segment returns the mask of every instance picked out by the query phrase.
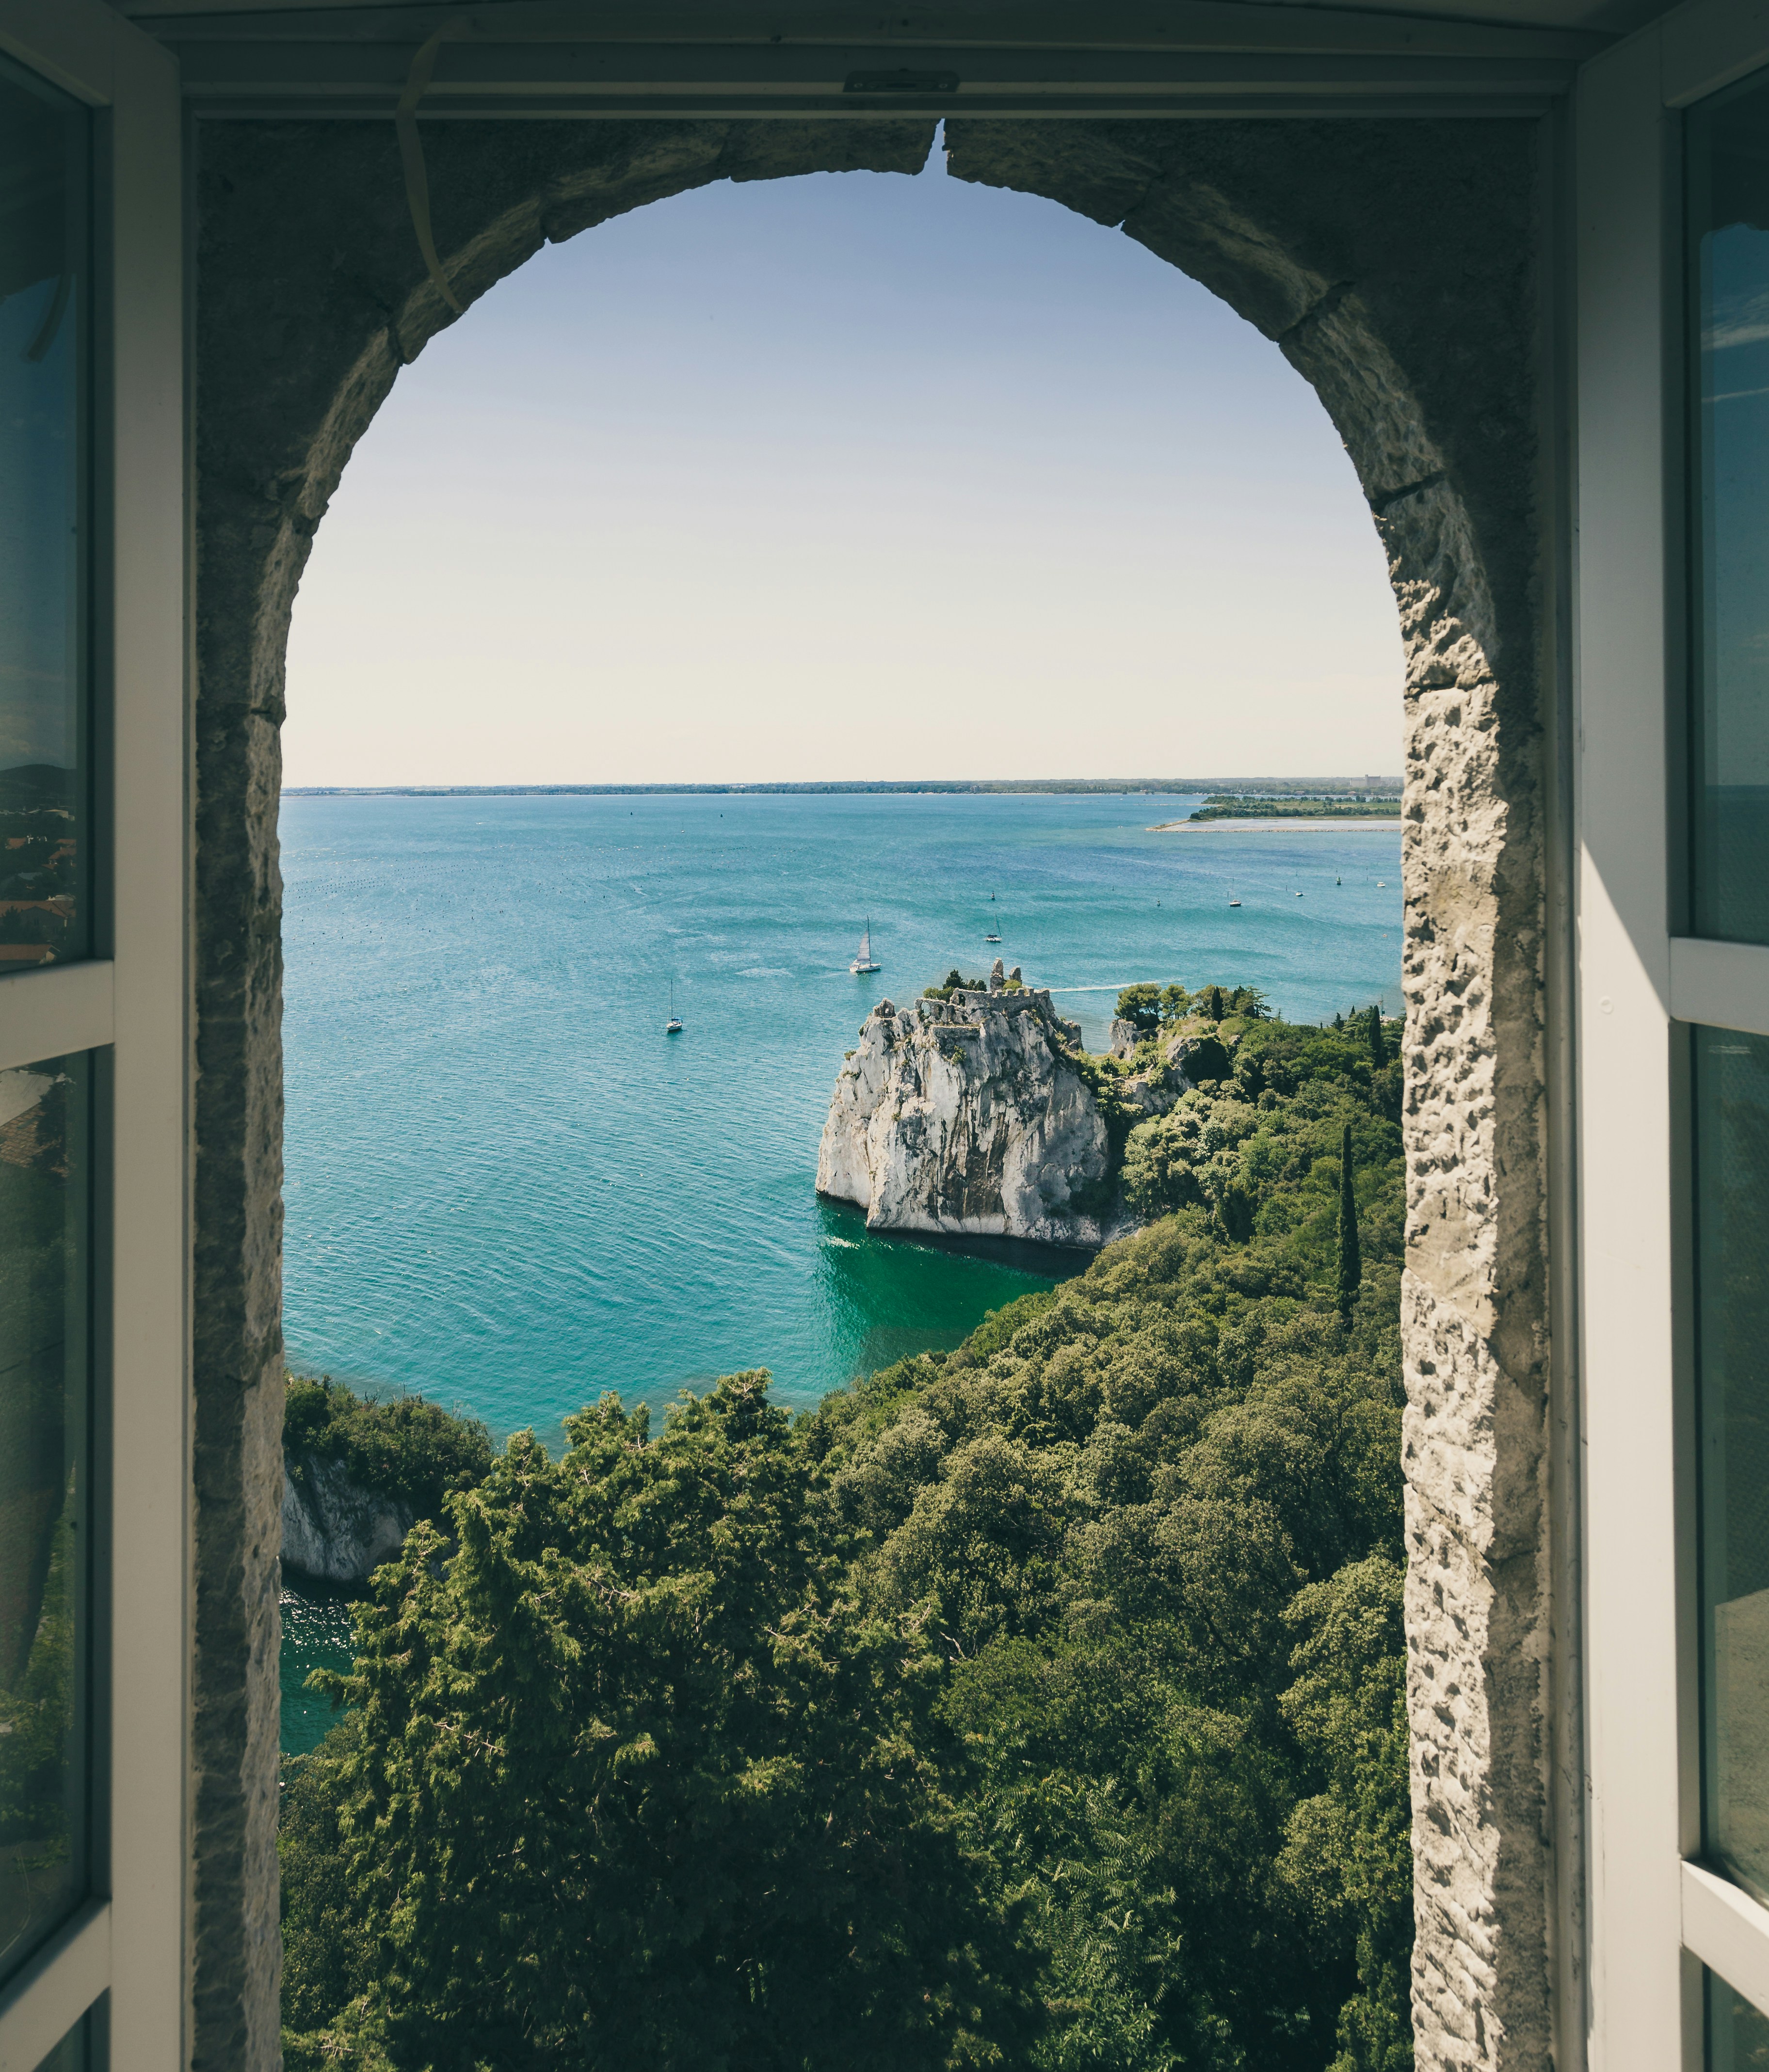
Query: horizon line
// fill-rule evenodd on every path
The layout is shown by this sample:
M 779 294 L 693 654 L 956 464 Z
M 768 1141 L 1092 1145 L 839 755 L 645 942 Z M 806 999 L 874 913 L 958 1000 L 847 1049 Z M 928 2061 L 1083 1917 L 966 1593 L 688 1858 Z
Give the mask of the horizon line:
M 1401 776 L 1373 774 L 1360 777 L 1284 778 L 1244 776 L 1200 779 L 1061 779 L 769 781 L 747 783 L 558 783 L 326 785 L 284 785 L 283 796 L 710 796 L 988 794 L 1177 796 L 1216 793 L 1256 793 L 1271 796 L 1300 796 L 1375 791 L 1397 793 L 1404 788 Z

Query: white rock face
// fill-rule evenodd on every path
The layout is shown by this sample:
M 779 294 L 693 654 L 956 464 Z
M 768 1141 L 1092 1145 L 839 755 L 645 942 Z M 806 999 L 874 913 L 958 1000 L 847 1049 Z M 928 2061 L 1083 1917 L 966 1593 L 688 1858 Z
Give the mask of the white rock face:
M 1110 1025 L 1109 1046 L 1109 1054 L 1117 1059 L 1128 1060 L 1133 1055 L 1140 1035 L 1137 1025 L 1129 1020 L 1116 1018 Z
M 1097 1197 L 1109 1162 L 1107 1133 L 1093 1095 L 1067 1054 L 1074 1027 L 1053 1014 L 1047 992 L 1028 990 L 958 993 L 948 1001 L 923 1001 L 901 1013 L 883 1001 L 865 1023 L 860 1043 L 838 1075 L 820 1148 L 817 1190 L 865 1207 L 869 1227 L 1007 1236 L 1058 1244 L 1099 1245 L 1128 1229 Z
M 302 1481 L 298 1484 L 286 1469 L 282 1511 L 282 1560 L 285 1566 L 313 1578 L 343 1585 L 365 1581 L 372 1569 L 398 1552 L 415 1519 L 405 1506 L 352 1482 L 343 1462 L 307 1454 L 302 1463 Z

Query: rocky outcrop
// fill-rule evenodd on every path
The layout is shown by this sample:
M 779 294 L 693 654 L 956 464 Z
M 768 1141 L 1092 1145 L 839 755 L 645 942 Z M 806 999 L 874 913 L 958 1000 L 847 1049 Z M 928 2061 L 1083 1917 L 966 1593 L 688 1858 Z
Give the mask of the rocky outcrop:
M 364 1582 L 372 1569 L 398 1552 L 415 1520 L 413 1513 L 401 1502 L 351 1481 L 344 1462 L 309 1453 L 292 1464 L 286 1461 L 282 1509 L 282 1560 L 285 1568 L 312 1579 L 342 1585 Z
M 1098 1100 L 1078 1063 L 1079 1029 L 1053 1013 L 1048 992 L 1003 985 L 998 962 L 988 992 L 961 991 L 944 1000 L 926 998 L 901 1012 L 883 1001 L 862 1026 L 860 1042 L 838 1075 L 819 1151 L 818 1192 L 864 1207 L 869 1227 L 1006 1236 L 1047 1243 L 1094 1247 L 1133 1227 L 1117 1213 L 1109 1130 Z M 1120 1082 L 1119 1094 L 1149 1114 L 1171 1104 L 1172 1093 L 1144 1079 Z

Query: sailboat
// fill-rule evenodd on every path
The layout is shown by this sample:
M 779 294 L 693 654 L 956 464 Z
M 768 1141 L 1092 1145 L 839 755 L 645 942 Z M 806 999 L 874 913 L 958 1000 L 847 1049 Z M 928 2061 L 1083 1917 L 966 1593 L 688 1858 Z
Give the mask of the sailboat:
M 672 1035 L 681 1032 L 683 1026 L 681 1021 L 676 1015 L 673 1006 L 673 985 L 672 980 L 670 989 L 670 1009 L 669 1018 L 666 1022 L 664 1034 Z
M 1232 894 L 1228 904 L 1230 907 L 1240 907 L 1242 903 L 1238 896 Z
M 882 968 L 872 957 L 870 937 L 870 918 L 868 916 L 857 953 L 850 967 L 851 974 L 857 976 L 878 972 Z

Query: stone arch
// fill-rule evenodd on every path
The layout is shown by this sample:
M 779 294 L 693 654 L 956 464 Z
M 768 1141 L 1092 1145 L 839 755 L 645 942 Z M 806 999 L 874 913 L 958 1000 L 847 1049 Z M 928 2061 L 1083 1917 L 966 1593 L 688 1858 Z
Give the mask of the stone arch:
M 1424 2066 L 1545 2065 L 1550 2058 L 1551 1792 L 1541 522 L 1537 510 L 1536 125 L 1523 120 L 957 121 L 948 127 L 956 177 L 1038 193 L 1125 232 L 1204 283 L 1277 343 L 1311 383 L 1344 438 L 1389 559 L 1405 652 L 1408 1265 L 1403 1295 L 1410 1708 L 1418 1942 L 1413 1969 L 1419 2062 Z M 276 1585 L 280 1511 L 281 882 L 276 858 L 284 660 L 290 609 L 314 533 L 356 442 L 397 376 L 452 314 L 423 270 L 407 211 L 392 126 L 360 122 L 216 122 L 200 125 L 196 265 L 195 1687 L 193 1692 L 198 2066 L 268 2066 L 275 2061 L 278 1937 L 274 1864 L 278 1749 Z M 464 305 L 553 241 L 651 201 L 721 179 L 762 179 L 817 171 L 919 169 L 932 139 L 928 121 L 459 121 L 426 126 L 433 212 L 445 269 Z

